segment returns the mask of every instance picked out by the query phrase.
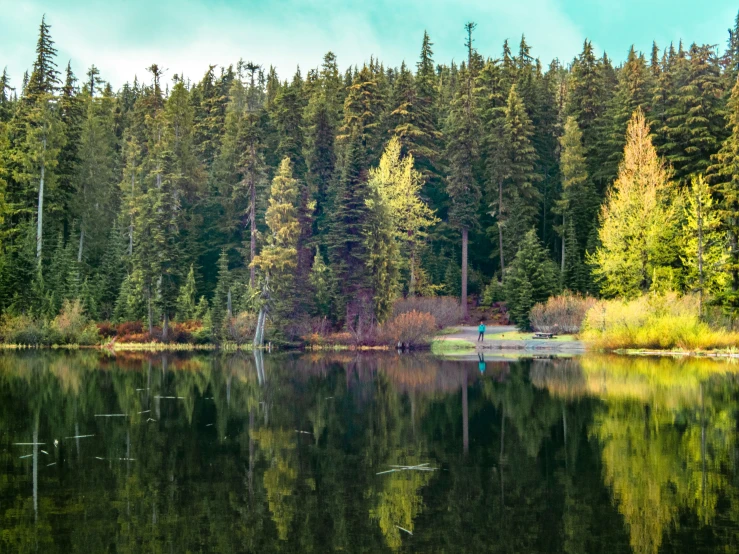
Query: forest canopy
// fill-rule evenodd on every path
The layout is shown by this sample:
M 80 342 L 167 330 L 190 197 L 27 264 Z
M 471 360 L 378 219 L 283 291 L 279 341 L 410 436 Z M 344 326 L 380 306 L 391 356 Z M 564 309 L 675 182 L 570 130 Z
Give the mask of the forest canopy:
M 562 290 L 630 298 L 652 291 L 698 292 L 734 318 L 739 303 L 739 16 L 724 47 L 686 43 L 657 45 L 645 54 L 630 47 L 621 61 L 595 51 L 588 39 L 576 59 L 541 64 L 523 36 L 516 47 L 505 41 L 499 53 L 477 52 L 474 23 L 466 25 L 465 57 L 460 63 L 435 60 L 431 36 L 423 34 L 418 61 L 393 68 L 374 58 L 361 67 L 341 68 L 336 55 L 329 51 L 316 69 L 280 77 L 266 59 L 209 67 L 203 76 L 168 75 L 156 62 L 147 68 L 148 76 L 114 90 L 94 64 L 80 77 L 58 59 L 49 21 L 41 19 L 34 63 L 18 84 L 4 70 L 0 79 L 0 310 L 4 315 L 51 319 L 73 302 L 95 321 L 139 321 L 166 334 L 171 321 L 204 320 L 218 339 L 225 321 L 238 317 L 245 328 L 268 316 L 285 337 L 297 337 L 318 320 L 357 333 L 389 318 L 397 297 L 456 295 L 466 313 L 469 296 L 505 296 L 515 317 L 527 322 L 530 306 Z

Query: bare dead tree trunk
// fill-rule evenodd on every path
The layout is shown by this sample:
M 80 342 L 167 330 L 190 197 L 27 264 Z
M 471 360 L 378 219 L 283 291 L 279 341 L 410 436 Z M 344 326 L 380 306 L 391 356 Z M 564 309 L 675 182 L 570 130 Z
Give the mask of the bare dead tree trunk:
M 464 228 L 462 231 L 462 263 L 461 302 L 463 310 L 463 317 L 466 319 L 468 315 L 467 294 L 468 268 L 468 229 Z
M 165 342 L 168 338 L 169 322 L 169 317 L 165 310 L 163 317 L 162 338 Z

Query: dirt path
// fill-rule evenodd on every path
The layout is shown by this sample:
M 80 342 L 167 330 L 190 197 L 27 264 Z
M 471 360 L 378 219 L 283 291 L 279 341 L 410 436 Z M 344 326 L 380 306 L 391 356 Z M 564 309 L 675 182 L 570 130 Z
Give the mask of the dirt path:
M 513 340 L 499 339 L 491 340 L 487 338 L 495 335 L 516 332 L 516 326 L 487 326 L 485 339 L 482 343 L 477 342 L 478 334 L 478 326 L 464 326 L 458 327 L 455 333 L 436 337 L 436 340 L 464 340 L 474 344 L 478 350 L 502 350 L 529 351 L 547 353 L 562 353 L 573 354 L 585 352 L 585 344 L 581 341 L 569 341 L 537 340 L 533 339 L 527 340 L 517 339 Z

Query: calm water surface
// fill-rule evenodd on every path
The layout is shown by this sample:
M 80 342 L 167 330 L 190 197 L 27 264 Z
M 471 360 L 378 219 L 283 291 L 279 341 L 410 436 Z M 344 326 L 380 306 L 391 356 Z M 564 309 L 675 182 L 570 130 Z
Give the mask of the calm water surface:
M 0 354 L 0 551 L 5 552 L 372 552 L 601 552 L 739 552 L 739 366 L 720 361 L 598 357 L 553 360 L 441 361 L 428 356 L 362 355 L 297 356 L 277 355 L 109 356 L 93 352 Z

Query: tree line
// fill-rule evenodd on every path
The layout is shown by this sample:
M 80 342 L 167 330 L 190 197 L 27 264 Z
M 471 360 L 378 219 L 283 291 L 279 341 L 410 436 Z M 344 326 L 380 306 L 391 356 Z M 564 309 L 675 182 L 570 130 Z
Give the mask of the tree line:
M 94 65 L 78 80 L 69 64 L 60 72 L 49 23 L 42 19 L 33 66 L 16 87 L 4 70 L 0 82 L 0 310 L 7 314 L 57 315 L 65 301 L 79 300 L 94 320 L 143 321 L 166 334 L 171 320 L 204 319 L 217 333 L 225 320 L 246 313 L 279 322 L 283 334 L 297 336 L 317 318 L 359 333 L 391 315 L 393 301 L 401 295 L 451 295 L 460 297 L 466 312 L 468 295 L 509 302 L 514 319 L 524 321 L 532 304 L 560 290 L 627 297 L 651 290 L 700 291 L 732 313 L 739 305 L 739 17 L 724 49 L 711 45 L 654 45 L 648 56 L 631 48 L 621 64 L 596 53 L 587 39 L 575 60 L 541 65 L 523 36 L 516 51 L 506 40 L 498 57 L 483 56 L 475 47 L 475 23 L 466 24 L 466 58 L 460 63 L 436 63 L 430 37 L 424 33 L 418 62 L 391 68 L 376 60 L 341 71 L 334 53 L 325 54 L 320 66 L 282 81 L 274 68 L 240 60 L 234 66 L 210 67 L 197 83 L 151 64 L 146 82 L 135 79 L 115 92 Z

